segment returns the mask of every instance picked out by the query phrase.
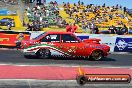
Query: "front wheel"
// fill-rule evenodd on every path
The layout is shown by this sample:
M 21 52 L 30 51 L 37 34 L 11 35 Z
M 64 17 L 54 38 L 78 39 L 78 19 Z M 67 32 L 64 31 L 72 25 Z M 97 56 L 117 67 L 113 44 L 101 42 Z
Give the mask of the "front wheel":
M 50 51 L 47 49 L 40 49 L 36 54 L 39 58 L 46 59 L 50 57 Z
M 98 50 L 94 51 L 93 51 L 90 57 L 91 60 L 99 61 L 100 60 L 103 58 L 103 54 L 102 51 Z

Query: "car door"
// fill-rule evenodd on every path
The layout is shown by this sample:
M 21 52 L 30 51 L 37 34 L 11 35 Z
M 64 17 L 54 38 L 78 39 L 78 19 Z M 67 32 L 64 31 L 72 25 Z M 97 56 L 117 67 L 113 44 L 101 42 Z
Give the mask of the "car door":
M 61 37 L 61 41 L 60 48 L 66 52 L 72 55 L 73 56 L 84 56 L 85 54 L 83 50 L 84 50 L 84 44 L 80 41 L 72 34 L 62 34 Z
M 60 55 L 59 46 L 60 48 L 60 34 L 49 34 L 47 35 L 41 39 L 41 44 L 45 44 L 47 47 L 48 45 L 48 47 L 50 50 L 52 55 L 55 55 L 53 54 L 58 55 L 56 54 Z

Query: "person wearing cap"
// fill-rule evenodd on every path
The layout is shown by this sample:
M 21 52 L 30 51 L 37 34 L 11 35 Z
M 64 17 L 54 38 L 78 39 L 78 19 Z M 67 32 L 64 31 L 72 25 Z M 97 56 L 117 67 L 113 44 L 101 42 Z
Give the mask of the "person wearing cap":
M 17 50 L 18 49 L 21 48 L 21 43 L 24 38 L 24 34 L 23 33 L 19 33 L 16 38 L 17 38 L 16 45 Z
M 71 32 L 74 33 L 75 33 L 78 28 L 78 26 L 74 23 L 73 23 Z

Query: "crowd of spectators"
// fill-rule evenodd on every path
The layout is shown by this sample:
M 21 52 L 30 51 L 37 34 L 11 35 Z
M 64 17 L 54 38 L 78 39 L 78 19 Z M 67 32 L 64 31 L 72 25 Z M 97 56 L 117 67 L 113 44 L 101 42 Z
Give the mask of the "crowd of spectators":
M 66 28 L 67 33 L 68 32 L 73 32 L 73 33 L 78 29 L 78 25 L 80 27 L 86 32 L 90 31 L 90 33 L 95 34 L 103 33 L 98 29 L 100 28 L 107 27 L 108 30 L 106 31 L 110 34 L 128 34 L 128 27 L 126 26 L 130 25 L 131 26 L 132 21 L 132 20 L 128 18 L 127 13 L 129 13 L 130 15 L 131 10 L 127 11 L 129 10 L 127 8 L 117 4 L 116 6 L 106 6 L 105 3 L 101 6 L 102 5 L 93 5 L 95 4 L 84 5 L 84 2 L 82 2 L 79 0 L 78 3 L 70 4 L 69 2 L 67 3 L 63 2 L 63 7 L 65 11 L 69 16 L 68 20 L 69 19 L 72 19 L 76 22 L 74 23 L 67 23 L 66 20 L 61 17 L 59 11 L 60 10 L 57 2 L 55 1 L 51 1 L 50 3 L 46 3 L 46 0 L 43 0 L 42 4 L 40 6 L 37 1 L 35 5 L 36 6 L 28 6 L 25 10 L 25 12 L 29 20 L 29 22 L 27 23 L 23 21 L 23 25 L 26 26 L 28 31 L 40 31 L 41 29 L 53 26 L 56 26 L 60 28 Z M 19 3 L 18 0 L 0 0 L 5 3 L 14 5 Z M 126 20 L 128 23 L 128 25 L 125 25 L 127 24 L 123 22 L 122 19 Z M 114 21 L 113 25 L 109 23 L 113 21 Z M 116 19 L 116 22 L 115 19 L 116 18 L 120 18 L 121 20 Z M 120 25 L 122 27 L 117 27 Z M 122 12 L 122 13 L 120 12 L 121 10 Z M 29 0 L 28 1 L 29 3 Z M 10 30 L 10 27 L 9 28 Z
M 62 18 L 59 14 L 59 12 L 58 3 L 56 1 L 52 2 L 52 0 L 49 4 L 37 5 L 31 8 L 32 7 L 28 7 L 26 10 L 27 15 L 29 19 L 29 22 L 31 22 L 27 24 L 28 28 L 28 30 L 32 30 L 37 31 L 41 30 L 41 28 L 49 27 L 53 25 L 60 27 L 65 27 L 67 24 L 65 20 L 63 19 Z
M 132 9 L 127 9 L 126 11 L 132 18 Z
M 100 26 L 100 25 L 100 24 L 105 23 L 107 23 L 108 27 L 112 27 L 111 26 L 113 27 L 113 25 L 110 25 L 109 22 L 115 18 L 117 17 L 117 18 L 129 20 L 126 15 L 126 7 L 122 7 L 122 6 L 117 4 L 116 6 L 106 6 L 105 3 L 101 6 L 97 6 L 96 4 L 96 6 L 92 4 L 87 5 L 83 5 L 85 4 L 79 0 L 78 3 L 74 3 L 73 5 L 68 2 L 68 3 L 63 2 L 63 7 L 65 11 L 69 16 L 69 19 L 71 19 L 75 20 L 75 23 L 82 27 L 83 30 L 84 28 L 84 31 L 89 31 L 90 29 L 91 33 L 93 33 L 98 34 L 99 32 L 98 26 L 99 28 Z M 124 29 L 124 25 L 125 25 L 121 20 L 117 20 L 116 22 L 116 26 L 121 25 Z M 123 11 L 123 13 L 119 13 L 119 11 Z M 101 25 L 102 27 L 103 26 L 105 25 Z M 127 28 L 126 25 L 125 28 Z M 111 33 L 113 32 L 108 32 Z M 117 33 L 116 31 L 115 33 Z M 126 33 L 128 33 L 127 31 Z
M 121 29 L 120 27 L 116 27 L 112 25 L 113 26 L 108 27 L 110 28 L 108 29 L 110 34 L 116 34 L 121 35 L 128 34 L 128 29 L 125 24 Z
M 0 0 L 2 2 L 6 3 L 7 6 L 7 4 L 12 5 L 17 5 L 19 3 L 18 0 Z

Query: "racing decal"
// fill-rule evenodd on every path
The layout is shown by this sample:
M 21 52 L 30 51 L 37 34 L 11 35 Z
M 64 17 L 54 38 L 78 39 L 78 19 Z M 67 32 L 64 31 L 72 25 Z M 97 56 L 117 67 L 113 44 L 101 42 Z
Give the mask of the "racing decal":
M 123 38 L 117 37 L 114 50 L 116 52 L 132 52 L 132 38 Z
M 104 46 L 97 45 L 99 46 L 95 45 L 91 45 L 88 47 L 99 49 L 104 49 Z
M 70 52 L 76 53 L 76 47 L 75 46 L 71 46 L 71 48 L 67 51 Z
M 0 41 L 9 41 L 9 38 L 0 38 Z
M 51 55 L 54 56 L 68 56 L 64 54 L 52 49 L 50 49 Z
M 30 46 L 28 48 L 24 49 L 24 52 L 35 52 L 35 53 L 41 48 L 45 48 L 43 47 L 48 48 L 51 50 L 54 50 L 62 54 L 66 55 L 71 56 L 71 55 L 64 51 L 58 48 L 48 44 L 38 44 L 40 45 Z
M 41 48 L 48 48 L 51 52 L 52 50 L 51 54 L 52 54 L 54 50 L 54 54 L 58 53 L 58 55 L 67 55 L 67 54 L 58 50 L 47 46 L 42 46 L 44 47 L 39 47 L 28 50 L 27 51 L 31 52 L 35 52 L 35 53 Z

